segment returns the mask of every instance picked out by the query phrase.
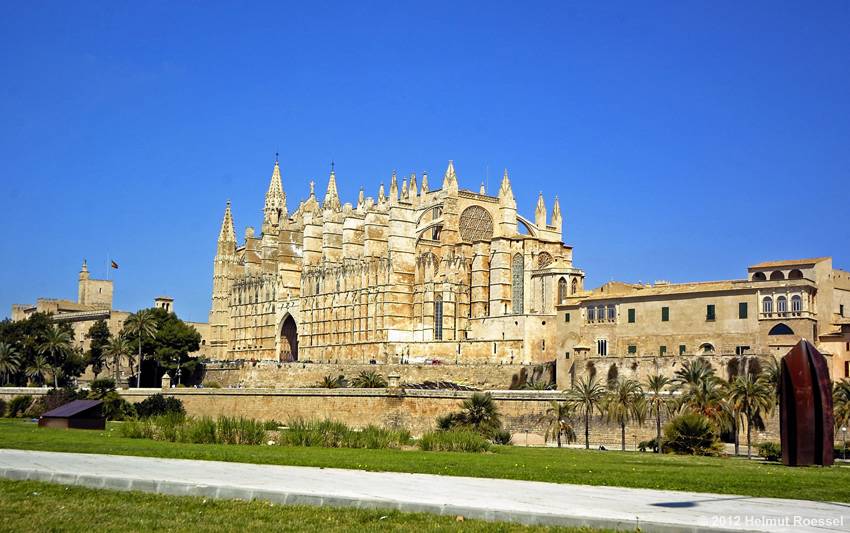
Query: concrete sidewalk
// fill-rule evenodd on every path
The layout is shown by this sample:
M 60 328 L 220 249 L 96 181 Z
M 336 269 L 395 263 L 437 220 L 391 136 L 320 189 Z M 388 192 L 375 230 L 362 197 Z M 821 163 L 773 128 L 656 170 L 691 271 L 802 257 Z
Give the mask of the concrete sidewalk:
M 260 499 L 279 503 L 343 507 L 382 508 L 532 524 L 584 526 L 645 531 L 772 531 L 803 532 L 850 531 L 850 505 L 844 504 L 642 489 L 585 486 L 523 481 L 364 471 L 106 455 L 61 453 L 2 449 L 0 453 L 0 476 L 10 479 L 26 479 L 117 490 L 136 490 L 174 495 L 193 495 L 213 498 Z

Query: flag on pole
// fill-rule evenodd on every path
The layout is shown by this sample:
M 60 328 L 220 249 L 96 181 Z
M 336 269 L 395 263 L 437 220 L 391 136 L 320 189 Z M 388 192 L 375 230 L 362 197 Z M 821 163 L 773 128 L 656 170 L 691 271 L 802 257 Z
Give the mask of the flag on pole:
M 118 263 L 116 261 L 112 260 L 111 261 L 111 268 L 114 269 L 118 269 L 119 267 Z

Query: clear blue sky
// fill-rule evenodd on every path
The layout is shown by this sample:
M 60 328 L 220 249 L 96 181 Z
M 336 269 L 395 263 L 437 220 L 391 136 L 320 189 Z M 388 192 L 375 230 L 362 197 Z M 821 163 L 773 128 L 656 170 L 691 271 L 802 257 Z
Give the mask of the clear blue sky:
M 116 308 L 131 310 L 150 305 L 155 294 L 170 294 L 184 319 L 206 320 L 210 302 L 212 261 L 225 201 L 232 198 L 239 236 L 248 224 L 258 227 L 275 151 L 279 150 L 290 209 L 306 195 L 310 178 L 323 194 L 331 159 L 335 161 L 343 201 L 353 201 L 362 183 L 373 196 L 395 167 L 401 174 L 426 170 L 439 181 L 448 159 L 454 159 L 462 187 L 474 189 L 489 175 L 489 191 L 496 191 L 501 168 L 509 167 L 520 212 L 531 217 L 538 191 L 544 190 L 548 208 L 559 194 L 565 218 L 565 237 L 592 287 L 611 279 L 684 281 L 744 277 L 747 264 L 772 259 L 832 255 L 838 267 L 850 268 L 850 2 L 588 2 L 584 3 L 350 2 L 341 3 L 83 2 L 4 2 L 0 8 L 0 317 L 8 314 L 12 303 L 34 301 L 37 296 L 74 298 L 80 261 L 86 256 L 96 276 L 104 275 L 107 253 L 121 264 L 116 274 Z

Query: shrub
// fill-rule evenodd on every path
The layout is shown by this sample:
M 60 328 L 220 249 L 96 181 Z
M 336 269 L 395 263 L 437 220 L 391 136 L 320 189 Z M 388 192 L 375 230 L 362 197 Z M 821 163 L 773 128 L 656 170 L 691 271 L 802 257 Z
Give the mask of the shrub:
M 779 443 L 773 442 L 763 442 L 758 445 L 758 454 L 763 458 L 768 461 L 776 461 L 780 460 L 781 456 L 781 448 Z
M 475 393 L 461 403 L 461 411 L 445 415 L 437 418 L 437 427 L 442 430 L 459 429 L 468 429 L 474 431 L 487 438 L 495 440 L 497 434 L 503 431 L 500 415 L 490 393 Z
M 493 435 L 492 440 L 494 444 L 507 445 L 512 445 L 512 436 L 509 430 L 502 429 L 498 431 Z
M 220 416 L 216 421 L 216 435 L 218 443 L 225 444 L 260 444 L 264 442 L 265 438 L 265 430 L 263 422 L 241 417 L 237 418 L 233 417 Z
M 169 413 L 175 413 L 184 414 L 185 412 L 182 402 L 179 399 L 171 397 L 166 397 L 159 393 L 157 393 L 136 404 L 136 412 L 140 418 L 165 415 Z
M 155 430 L 153 422 L 150 418 L 144 420 L 130 420 L 123 423 L 118 427 L 119 435 L 126 438 L 138 439 L 142 438 L 155 439 Z
M 201 444 L 214 444 L 218 442 L 216 428 L 216 422 L 209 417 L 196 418 L 186 419 L 180 430 L 179 439 L 181 442 L 185 442 Z
M 341 388 L 345 388 L 347 385 L 344 375 L 341 374 L 335 377 L 328 375 L 324 376 L 317 386 L 320 388 L 326 388 L 330 389 Z
M 8 405 L 8 416 L 13 418 L 22 416 L 26 410 L 30 407 L 33 402 L 33 397 L 28 395 L 20 395 L 12 398 Z
M 92 381 L 89 386 L 90 390 L 88 397 L 94 399 L 101 399 L 111 392 L 115 391 L 116 387 L 115 380 L 111 378 L 99 378 Z
M 688 455 L 719 455 L 722 448 L 717 431 L 708 418 L 698 413 L 686 412 L 671 419 L 664 428 L 664 438 L 662 444 L 662 451 Z
M 387 387 L 387 382 L 383 376 L 374 371 L 362 371 L 351 381 L 351 385 L 358 388 L 383 388 Z
M 280 426 L 284 425 L 279 422 L 280 421 L 274 420 L 267 420 L 263 422 L 264 429 L 268 431 L 273 430 L 277 430 Z
M 638 450 L 645 453 L 648 449 L 654 451 L 658 450 L 658 442 L 656 438 L 646 441 L 641 441 L 638 445 Z
M 479 434 L 473 431 L 466 429 L 455 429 L 447 431 L 439 430 L 426 433 L 421 437 L 417 443 L 418 447 L 424 451 L 446 451 L 469 452 L 485 452 L 489 450 L 490 446 L 490 442 Z
M 409 431 L 399 429 L 390 429 L 371 425 L 359 430 L 352 429 L 343 423 L 329 420 L 315 421 L 305 421 L 300 418 L 289 422 L 288 429 L 280 431 L 280 445 L 295 446 L 341 448 L 368 448 L 373 449 L 398 448 L 409 443 L 411 439 Z
M 203 388 L 211 388 L 218 389 L 222 388 L 220 383 L 213 381 L 209 382 L 204 382 L 202 385 Z

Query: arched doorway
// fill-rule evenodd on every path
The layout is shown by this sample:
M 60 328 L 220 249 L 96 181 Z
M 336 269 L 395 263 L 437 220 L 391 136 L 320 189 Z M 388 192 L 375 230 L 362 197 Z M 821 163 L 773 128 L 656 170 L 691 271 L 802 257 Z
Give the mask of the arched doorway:
M 298 360 L 298 350 L 297 327 L 295 321 L 291 315 L 287 315 L 286 319 L 283 322 L 281 328 L 280 345 L 281 345 L 279 358 L 280 362 L 293 362 Z

